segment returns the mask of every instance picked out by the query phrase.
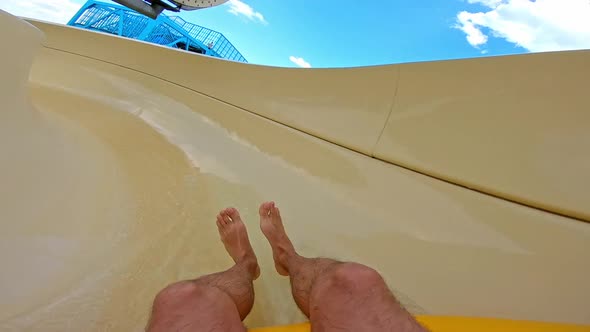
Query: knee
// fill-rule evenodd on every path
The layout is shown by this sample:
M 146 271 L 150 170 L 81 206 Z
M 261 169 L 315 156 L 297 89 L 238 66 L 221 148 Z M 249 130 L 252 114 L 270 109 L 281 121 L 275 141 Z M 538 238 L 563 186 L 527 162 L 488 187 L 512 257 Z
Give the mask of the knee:
M 343 263 L 333 268 L 322 281 L 322 285 L 325 290 L 334 290 L 350 292 L 360 291 L 364 291 L 378 287 L 385 286 L 385 282 L 379 273 L 375 270 L 362 264 L 354 263 Z
M 172 307 L 180 303 L 185 303 L 191 300 L 201 299 L 205 298 L 206 299 L 214 296 L 210 287 L 202 287 L 191 281 L 181 281 L 170 285 L 161 290 L 155 297 L 153 307 L 156 310 L 168 307 Z

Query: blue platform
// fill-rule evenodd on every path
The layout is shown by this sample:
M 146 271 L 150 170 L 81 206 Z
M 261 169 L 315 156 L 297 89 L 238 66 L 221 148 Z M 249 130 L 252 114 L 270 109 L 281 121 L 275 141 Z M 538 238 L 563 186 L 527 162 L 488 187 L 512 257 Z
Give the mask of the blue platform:
M 156 19 L 151 19 L 124 6 L 90 0 L 84 4 L 68 23 L 68 25 L 81 28 L 109 33 L 121 36 L 145 41 L 207 55 L 242 62 L 247 62 L 240 52 L 221 33 L 186 21 L 178 16 L 167 16 L 162 14 Z

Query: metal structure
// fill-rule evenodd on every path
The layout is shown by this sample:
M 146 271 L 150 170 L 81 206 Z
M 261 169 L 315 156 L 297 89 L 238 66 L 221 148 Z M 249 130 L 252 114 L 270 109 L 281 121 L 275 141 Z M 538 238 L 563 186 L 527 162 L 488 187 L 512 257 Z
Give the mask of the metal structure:
M 130 8 L 149 17 L 154 19 L 164 10 L 178 11 L 183 10 L 192 10 L 208 8 L 222 4 L 229 0 L 113 0 L 113 1 Z
M 85 29 L 109 33 L 121 36 L 145 41 L 192 52 L 242 62 L 247 62 L 243 56 L 224 35 L 218 32 L 186 21 L 178 16 L 159 15 L 156 19 L 151 19 L 126 7 L 90 0 L 84 4 L 68 23 L 68 25 Z

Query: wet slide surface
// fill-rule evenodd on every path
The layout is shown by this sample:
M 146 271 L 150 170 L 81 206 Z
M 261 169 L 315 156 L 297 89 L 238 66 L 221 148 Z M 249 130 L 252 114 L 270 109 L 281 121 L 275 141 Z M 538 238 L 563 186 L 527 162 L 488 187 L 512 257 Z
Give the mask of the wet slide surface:
M 302 254 L 363 262 L 380 270 L 404 305 L 415 314 L 479 316 L 590 324 L 590 314 L 585 304 L 590 295 L 588 287 L 590 229 L 586 223 L 498 199 L 401 168 L 291 128 L 172 82 L 122 66 L 51 47 L 43 47 L 40 31 L 1 14 L 0 31 L 22 32 L 17 44 L 8 51 L 3 67 L 1 136 L 2 166 L 0 260 L 3 264 L 0 287 L 0 330 L 141 330 L 145 325 L 154 294 L 171 282 L 225 269 L 232 264 L 217 236 L 213 218 L 222 207 L 234 206 L 241 211 L 263 271 L 255 285 L 256 303 L 245 324 L 252 327 L 304 322 L 290 297 L 288 280 L 275 274 L 270 249 L 258 228 L 257 207 L 262 200 L 275 200 L 282 209 L 286 227 Z

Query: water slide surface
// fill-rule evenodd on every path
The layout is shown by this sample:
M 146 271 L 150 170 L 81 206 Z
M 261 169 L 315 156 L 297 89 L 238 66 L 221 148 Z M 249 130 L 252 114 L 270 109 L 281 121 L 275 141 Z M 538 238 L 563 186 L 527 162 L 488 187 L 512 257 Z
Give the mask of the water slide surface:
M 435 331 L 486 330 L 589 331 L 590 225 L 590 106 L 582 84 L 590 74 L 590 51 L 580 51 L 361 68 L 300 70 L 234 63 L 125 39 L 36 21 L 28 23 L 0 11 L 0 40 L 4 46 L 0 85 L 0 156 L 0 262 L 0 330 L 101 330 L 136 331 L 144 328 L 154 294 L 169 283 L 225 269 L 232 263 L 218 239 L 213 217 L 222 207 L 235 206 L 241 211 L 262 267 L 262 277 L 255 283 L 256 303 L 246 323 L 250 328 L 305 322 L 290 297 L 288 280 L 275 274 L 269 246 L 258 229 L 257 206 L 262 200 L 275 200 L 281 208 L 288 231 L 302 254 L 362 262 L 379 269 L 403 304 Z M 490 317 L 509 321 L 460 319 L 439 316 Z M 538 321 L 534 323 L 517 323 L 510 320 Z

